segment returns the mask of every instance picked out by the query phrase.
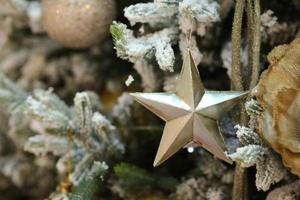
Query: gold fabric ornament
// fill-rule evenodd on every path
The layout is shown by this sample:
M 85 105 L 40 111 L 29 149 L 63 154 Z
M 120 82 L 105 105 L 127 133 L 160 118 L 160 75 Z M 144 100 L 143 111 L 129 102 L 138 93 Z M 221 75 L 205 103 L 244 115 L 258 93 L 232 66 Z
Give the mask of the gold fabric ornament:
M 291 172 L 299 176 L 300 178 L 300 97 L 300 60 L 299 56 L 300 52 L 300 38 L 294 40 L 291 44 L 277 46 L 269 53 L 268 58 L 270 65 L 268 69 L 262 74 L 255 93 L 256 98 L 263 109 L 263 113 L 258 117 L 259 133 L 272 148 L 282 156 L 283 164 L 291 169 Z
M 134 98 L 145 107 L 151 111 L 166 122 L 159 148 L 154 162 L 154 166 L 158 166 L 174 154 L 181 148 L 195 143 L 202 146 L 217 157 L 227 162 L 231 163 L 231 160 L 224 154 L 225 146 L 224 139 L 219 131 L 216 120 L 237 103 L 248 93 L 246 92 L 220 91 L 209 91 L 205 89 L 200 78 L 200 76 L 190 51 L 188 50 L 183 62 L 182 70 L 177 84 L 176 93 L 130 93 Z

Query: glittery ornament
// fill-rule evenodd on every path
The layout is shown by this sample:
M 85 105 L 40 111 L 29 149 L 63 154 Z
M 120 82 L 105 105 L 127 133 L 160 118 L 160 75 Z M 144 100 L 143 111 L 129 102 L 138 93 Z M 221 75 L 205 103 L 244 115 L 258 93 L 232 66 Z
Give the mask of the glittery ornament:
M 286 166 L 290 168 L 293 173 L 300 176 L 300 59 L 298 55 L 300 54 L 300 39 L 296 39 L 291 44 L 278 46 L 272 50 L 268 56 L 268 58 L 270 65 L 267 71 L 262 74 L 255 96 L 263 109 L 263 112 L 258 119 L 259 127 L 259 131 L 261 135 L 272 147 L 276 151 L 282 156 L 283 162 Z
M 95 45 L 109 35 L 109 26 L 114 18 L 116 10 L 115 1 L 113 0 L 42 0 L 42 18 L 44 29 L 46 30 L 50 37 L 57 41 L 65 47 L 74 48 L 86 48 Z
M 184 59 L 182 69 L 177 86 L 176 93 L 132 93 L 131 95 L 140 103 L 165 121 L 166 123 L 158 151 L 154 162 L 154 166 L 157 166 L 174 154 L 181 148 L 195 143 L 202 146 L 219 158 L 227 162 L 232 162 L 224 153 L 225 147 L 223 138 L 219 131 L 216 120 L 244 97 L 248 92 L 218 91 L 211 91 L 205 90 L 200 78 L 200 76 L 190 51 L 188 51 Z

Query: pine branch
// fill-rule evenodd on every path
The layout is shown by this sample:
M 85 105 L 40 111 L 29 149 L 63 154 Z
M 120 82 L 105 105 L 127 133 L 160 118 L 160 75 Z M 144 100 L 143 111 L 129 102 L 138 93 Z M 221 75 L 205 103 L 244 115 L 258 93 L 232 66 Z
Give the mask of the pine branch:
M 128 187 L 129 188 L 135 188 L 146 187 L 155 183 L 155 178 L 149 173 L 145 170 L 131 164 L 126 163 L 122 163 L 118 165 L 117 164 L 114 168 L 114 171 L 118 177 L 122 180 L 123 180 L 124 186 Z
M 127 188 L 129 190 L 135 190 L 141 188 L 139 189 L 146 190 L 155 189 L 155 188 L 170 192 L 170 191 L 174 191 L 179 183 L 177 179 L 173 177 L 169 176 L 163 176 L 149 173 L 149 172 L 141 168 L 131 164 L 127 163 L 122 163 L 114 167 L 114 171 L 116 174 L 122 181 L 123 186 Z
M 24 90 L 23 90 L 16 84 L 5 76 L 4 74 L 0 73 L 0 101 L 1 105 L 7 106 L 9 110 L 13 112 L 19 112 L 28 95 Z

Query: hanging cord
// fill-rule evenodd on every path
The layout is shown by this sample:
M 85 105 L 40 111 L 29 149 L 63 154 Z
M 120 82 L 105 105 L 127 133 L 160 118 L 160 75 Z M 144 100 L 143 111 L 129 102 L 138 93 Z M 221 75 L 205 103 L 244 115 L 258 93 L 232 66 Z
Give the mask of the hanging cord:
M 242 27 L 243 13 L 245 5 L 245 0 L 236 0 L 236 2 L 234 16 L 232 28 L 232 65 L 231 82 L 231 86 L 233 90 L 242 91 L 244 90 L 243 83 L 242 84 L 241 65 L 240 53 L 241 45 L 241 31 Z
M 260 38 L 260 0 L 236 0 L 234 16 L 232 28 L 232 63 L 231 86 L 232 90 L 242 91 L 247 90 L 254 88 L 258 81 L 259 76 Z M 234 178 L 233 195 L 232 200 L 248 200 L 248 189 L 247 170 L 238 163 L 236 165 Z M 242 25 L 244 10 L 246 9 L 247 18 L 248 56 L 248 68 L 245 73 L 242 73 L 241 58 L 240 54 L 241 46 Z M 240 116 L 238 116 L 240 123 L 244 125 L 248 124 L 248 118 L 243 105 L 240 105 Z
M 234 90 L 242 91 L 244 90 L 242 82 L 241 73 L 240 48 L 241 50 L 241 31 L 242 27 L 243 13 L 245 5 L 245 0 L 236 0 L 234 16 L 232 28 L 232 62 L 231 85 L 231 89 Z M 245 169 L 238 163 L 236 163 L 234 177 L 234 181 L 232 195 L 232 200 L 247 200 L 248 187 L 247 182 L 247 174 L 246 169 Z
M 260 59 L 260 48 L 261 40 L 260 23 L 261 25 L 260 19 L 260 15 L 261 11 L 260 6 L 260 0 L 252 0 L 253 4 L 252 4 L 251 8 L 247 9 L 248 10 L 252 9 L 252 21 L 253 21 L 251 26 L 252 34 L 251 39 L 252 37 L 251 46 L 251 50 L 249 49 L 251 52 L 251 58 L 249 55 L 249 62 L 251 59 L 251 64 L 250 69 L 252 69 L 251 80 L 249 89 L 253 89 L 256 85 L 259 79 Z M 251 3 L 251 0 L 247 0 L 250 1 Z
M 189 19 L 191 23 L 191 28 L 187 34 L 186 33 L 187 46 L 187 50 L 188 48 L 191 52 L 192 47 L 191 49 L 191 41 L 193 36 L 194 26 L 195 20 L 191 17 L 189 17 Z

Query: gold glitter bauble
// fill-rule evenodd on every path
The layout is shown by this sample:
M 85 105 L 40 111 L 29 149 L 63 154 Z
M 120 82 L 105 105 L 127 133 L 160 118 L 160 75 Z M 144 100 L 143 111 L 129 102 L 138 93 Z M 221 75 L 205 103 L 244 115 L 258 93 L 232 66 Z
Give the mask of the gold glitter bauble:
M 300 39 L 296 39 L 290 45 L 282 45 L 274 48 L 268 56 L 270 64 L 269 68 L 263 73 L 259 82 L 255 96 L 263 109 L 263 112 L 258 121 L 259 125 L 259 131 L 263 138 L 271 145 L 273 149 L 281 155 L 285 166 L 291 168 L 292 173 L 296 174 L 300 177 L 300 97 Z
M 44 28 L 51 38 L 57 41 L 65 47 L 74 48 L 86 48 L 94 45 L 109 35 L 109 27 L 115 16 L 116 11 L 115 0 L 43 0 L 42 3 L 43 10 L 42 19 Z

